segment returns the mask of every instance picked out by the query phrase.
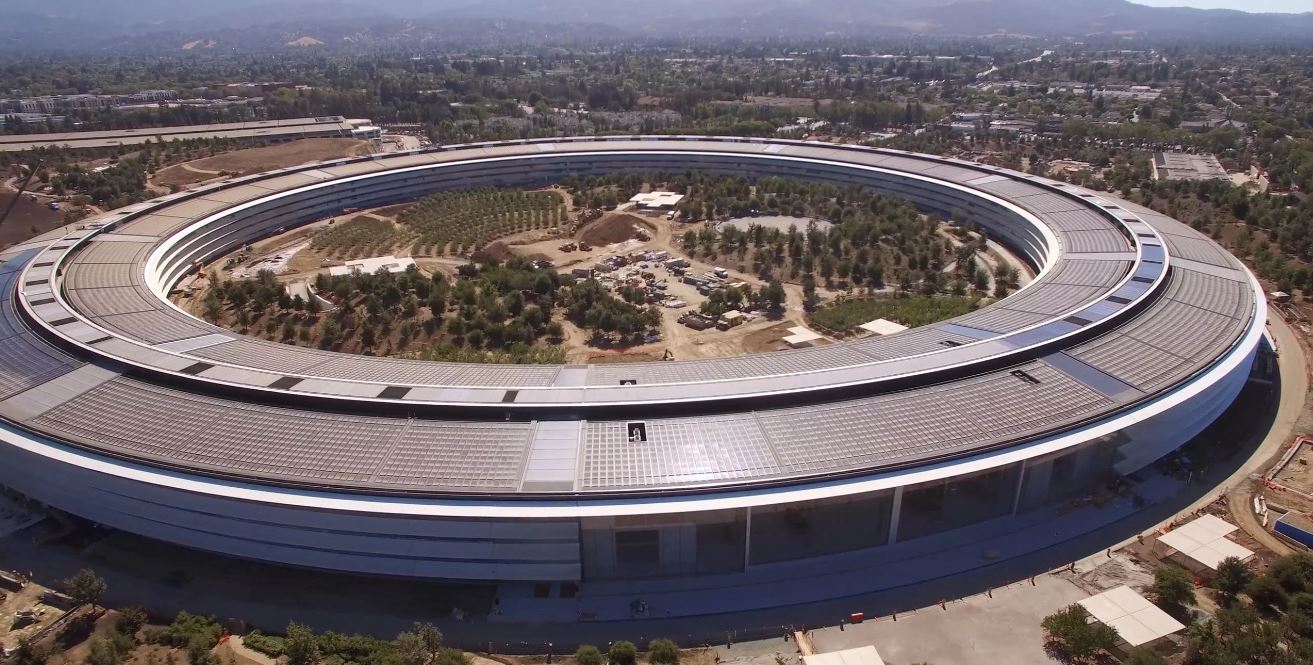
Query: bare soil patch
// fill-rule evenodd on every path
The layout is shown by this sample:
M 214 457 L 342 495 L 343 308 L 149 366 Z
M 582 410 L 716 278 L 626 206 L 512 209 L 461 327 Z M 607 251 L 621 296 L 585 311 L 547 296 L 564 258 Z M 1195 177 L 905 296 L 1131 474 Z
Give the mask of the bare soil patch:
M 487 258 L 495 260 L 499 262 L 503 262 L 508 260 L 516 255 L 504 241 L 494 241 L 478 251 L 473 259 Z
M 152 179 L 154 183 L 164 186 L 185 186 L 216 178 L 223 174 L 240 176 L 312 162 L 365 154 L 369 151 L 369 142 L 355 139 L 337 138 L 306 139 L 273 145 L 237 150 L 168 167 L 159 171 Z
M 783 338 L 792 334 L 787 330 L 800 324 L 786 320 L 762 329 L 751 331 L 744 335 L 741 342 L 742 352 L 747 354 L 789 349 Z M 817 344 L 823 344 L 828 342 L 818 340 Z
M 9 216 L 0 227 L 0 248 L 16 244 L 51 230 L 61 225 L 63 218 L 62 212 L 50 210 L 46 205 L 45 200 L 32 201 L 24 195 L 15 205 Z M 6 208 L 16 195 L 14 192 L 0 192 L 0 213 Z
M 578 236 L 579 240 L 594 246 L 604 246 L 640 238 L 645 234 L 650 239 L 654 233 L 654 227 L 649 221 L 637 216 L 629 214 L 614 214 L 605 216 L 581 230 Z

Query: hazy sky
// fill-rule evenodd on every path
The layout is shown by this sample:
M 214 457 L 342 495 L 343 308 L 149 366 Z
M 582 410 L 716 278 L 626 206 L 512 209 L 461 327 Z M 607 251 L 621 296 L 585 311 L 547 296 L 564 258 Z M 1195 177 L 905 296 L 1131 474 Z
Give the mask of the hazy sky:
M 1163 7 L 1176 7 L 1183 6 L 1209 9 L 1218 8 L 1237 9 L 1252 12 L 1313 12 L 1313 0 L 1131 0 L 1138 4 Z

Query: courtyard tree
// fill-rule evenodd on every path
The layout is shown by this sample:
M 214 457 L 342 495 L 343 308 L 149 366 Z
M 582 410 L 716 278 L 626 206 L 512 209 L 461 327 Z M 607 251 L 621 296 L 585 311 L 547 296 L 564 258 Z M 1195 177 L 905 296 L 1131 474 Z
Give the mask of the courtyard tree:
M 1158 606 L 1173 615 L 1180 616 L 1184 614 L 1186 606 L 1194 603 L 1194 585 L 1189 573 L 1179 567 L 1168 565 L 1160 565 L 1155 569 L 1152 593 Z
M 1091 622 L 1089 613 L 1080 605 L 1072 605 L 1044 618 L 1042 624 L 1046 639 L 1045 649 L 1053 657 L 1059 661 L 1073 665 L 1082 665 L 1095 662 L 1106 655 L 1115 647 L 1118 637 L 1116 630 L 1099 622 Z
M 1214 580 L 1214 585 L 1228 602 L 1233 601 L 1239 593 L 1243 591 L 1253 577 L 1249 569 L 1238 557 L 1227 557 L 1219 563 Z
M 107 583 L 93 571 L 85 568 L 63 581 L 64 588 L 74 602 L 80 605 L 91 605 L 93 610 L 97 608 L 107 589 Z

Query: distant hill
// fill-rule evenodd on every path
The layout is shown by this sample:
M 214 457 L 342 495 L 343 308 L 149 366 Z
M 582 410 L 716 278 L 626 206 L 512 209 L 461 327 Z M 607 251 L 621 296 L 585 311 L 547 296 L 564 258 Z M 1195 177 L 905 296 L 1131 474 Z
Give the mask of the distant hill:
M 1313 41 L 1313 14 L 1255 14 L 1236 11 L 1146 7 L 1124 0 L 674 0 L 322 0 L 64 0 L 44 6 L 24 4 L 10 10 L 0 29 L 0 50 L 167 50 L 209 39 L 233 48 L 287 48 L 289 42 L 323 42 L 323 47 L 370 44 L 521 43 L 572 41 L 621 41 L 632 37 L 765 39 L 797 37 L 893 35 L 967 36 L 1007 34 L 1043 37 L 1136 36 L 1165 39 L 1241 42 Z

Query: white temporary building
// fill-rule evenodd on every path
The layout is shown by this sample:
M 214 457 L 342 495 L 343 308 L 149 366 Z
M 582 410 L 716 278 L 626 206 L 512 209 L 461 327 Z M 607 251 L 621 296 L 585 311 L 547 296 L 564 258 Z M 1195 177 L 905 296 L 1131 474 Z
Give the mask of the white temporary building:
M 666 191 L 655 191 L 651 192 L 635 194 L 629 201 L 643 208 L 653 209 L 672 208 L 680 202 L 684 197 L 684 195 Z
M 822 338 L 821 335 L 802 326 L 795 326 L 788 329 L 791 334 L 782 340 L 792 348 L 798 348 L 810 345 L 813 342 Z
M 1203 570 L 1216 571 L 1221 561 L 1229 557 L 1235 557 L 1245 561 L 1254 556 L 1254 552 L 1228 539 L 1228 535 L 1238 530 L 1237 527 L 1214 515 L 1206 514 L 1194 520 L 1158 537 L 1158 544 L 1176 551 L 1166 553 L 1170 557 L 1176 559 L 1188 568 L 1197 572 Z
M 856 648 L 826 653 L 803 656 L 804 665 L 884 665 L 884 662 L 874 646 L 869 645 Z
M 414 259 L 409 257 L 399 258 L 390 255 L 386 256 L 349 261 L 342 266 L 330 267 L 330 275 L 335 276 L 348 275 L 355 272 L 372 274 L 383 268 L 392 273 L 403 272 L 416 263 Z
M 1135 591 L 1123 585 L 1077 602 L 1097 621 L 1115 629 L 1122 640 L 1134 648 L 1153 642 L 1184 629 L 1184 625 Z
M 859 327 L 867 331 L 881 336 L 893 334 L 907 329 L 907 327 L 892 321 L 884 319 L 876 319 L 876 320 L 861 324 Z

